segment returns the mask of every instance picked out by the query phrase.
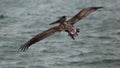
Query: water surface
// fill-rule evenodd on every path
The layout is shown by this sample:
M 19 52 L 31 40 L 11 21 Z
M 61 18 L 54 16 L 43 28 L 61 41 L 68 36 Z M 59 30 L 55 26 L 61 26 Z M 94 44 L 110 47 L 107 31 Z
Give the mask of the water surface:
M 120 5 L 120 0 L 72 0 L 74 1 L 66 0 L 0 0 L 0 68 L 119 68 L 120 66 Z M 81 29 L 81 30 L 78 37 L 74 40 L 73 40 L 69 37 L 68 37 L 67 33 L 61 32 L 62 33 L 57 33 L 37 43 L 32 46 L 25 52 L 18 52 L 18 48 L 27 41 L 35 35 L 53 26 L 47 25 L 51 22 L 57 19 L 61 16 L 66 15 L 69 19 L 83 8 L 87 7 L 91 7 L 89 6 L 104 6 L 105 8 L 92 13 L 84 19 L 75 24 L 76 27 Z

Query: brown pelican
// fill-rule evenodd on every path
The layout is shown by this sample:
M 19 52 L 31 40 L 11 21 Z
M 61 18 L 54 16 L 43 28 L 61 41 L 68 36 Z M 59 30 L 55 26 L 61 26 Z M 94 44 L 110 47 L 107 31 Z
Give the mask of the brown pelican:
M 68 20 L 66 20 L 66 16 L 63 16 L 58 20 L 54 22 L 50 23 L 50 25 L 51 25 L 59 23 L 60 24 L 56 26 L 42 32 L 38 34 L 31 39 L 19 48 L 21 51 L 25 51 L 27 49 L 33 44 L 44 39 L 45 38 L 55 33 L 56 32 L 66 31 L 73 40 L 76 38 L 73 38 L 79 34 L 77 34 L 79 31 L 79 29 L 76 29 L 73 25 L 80 20 L 85 17 L 92 12 L 98 10 L 96 9 L 104 8 L 102 7 L 90 7 L 82 9 L 79 13 L 78 13 L 70 19 Z

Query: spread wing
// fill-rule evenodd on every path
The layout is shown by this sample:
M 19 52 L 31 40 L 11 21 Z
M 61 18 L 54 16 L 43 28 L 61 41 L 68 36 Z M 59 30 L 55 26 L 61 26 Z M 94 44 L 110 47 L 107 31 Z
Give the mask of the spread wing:
M 43 32 L 38 34 L 32 38 L 18 49 L 20 49 L 20 51 L 25 51 L 27 49 L 33 44 L 44 39 L 45 38 L 53 34 L 54 34 L 54 33 L 59 31 L 60 26 L 56 26 L 56 27 L 51 28 L 45 31 L 43 31 Z
M 80 20 L 88 15 L 92 12 L 98 10 L 96 9 L 104 8 L 102 7 L 89 7 L 87 8 L 82 9 L 78 14 L 77 14 L 67 21 L 69 23 L 72 25 L 79 21 Z

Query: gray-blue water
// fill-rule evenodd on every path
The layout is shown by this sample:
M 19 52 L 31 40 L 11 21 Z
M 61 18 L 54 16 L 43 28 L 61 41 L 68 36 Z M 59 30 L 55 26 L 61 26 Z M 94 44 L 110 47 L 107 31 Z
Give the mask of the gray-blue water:
M 0 68 L 120 68 L 120 0 L 0 0 Z M 35 35 L 53 26 L 48 25 L 49 23 L 54 21 L 58 19 L 61 16 L 65 15 L 69 18 L 68 19 L 75 15 L 77 13 L 83 8 L 87 7 L 91 7 L 89 6 L 104 6 L 105 8 L 92 13 L 88 16 L 82 20 L 75 24 L 76 27 L 81 29 L 79 35 L 76 39 L 77 40 L 72 40 L 65 32 L 57 33 L 37 43 L 32 46 L 25 52 L 18 52 L 18 48 L 27 41 Z

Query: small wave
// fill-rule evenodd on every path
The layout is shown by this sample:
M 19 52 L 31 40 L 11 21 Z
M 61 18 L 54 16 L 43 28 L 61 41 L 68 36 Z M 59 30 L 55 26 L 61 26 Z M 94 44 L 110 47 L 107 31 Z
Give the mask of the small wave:
M 4 15 L 0 15 L 0 19 L 4 19 L 8 17 Z
M 120 63 L 120 59 L 104 59 L 102 60 L 89 61 L 73 61 L 68 63 L 68 65 L 85 65 L 98 64 L 105 64 L 116 63 Z
M 98 36 L 94 35 L 96 36 L 90 35 L 85 37 L 89 38 L 93 38 L 104 39 L 113 39 L 109 36 L 105 36 L 99 35 Z

